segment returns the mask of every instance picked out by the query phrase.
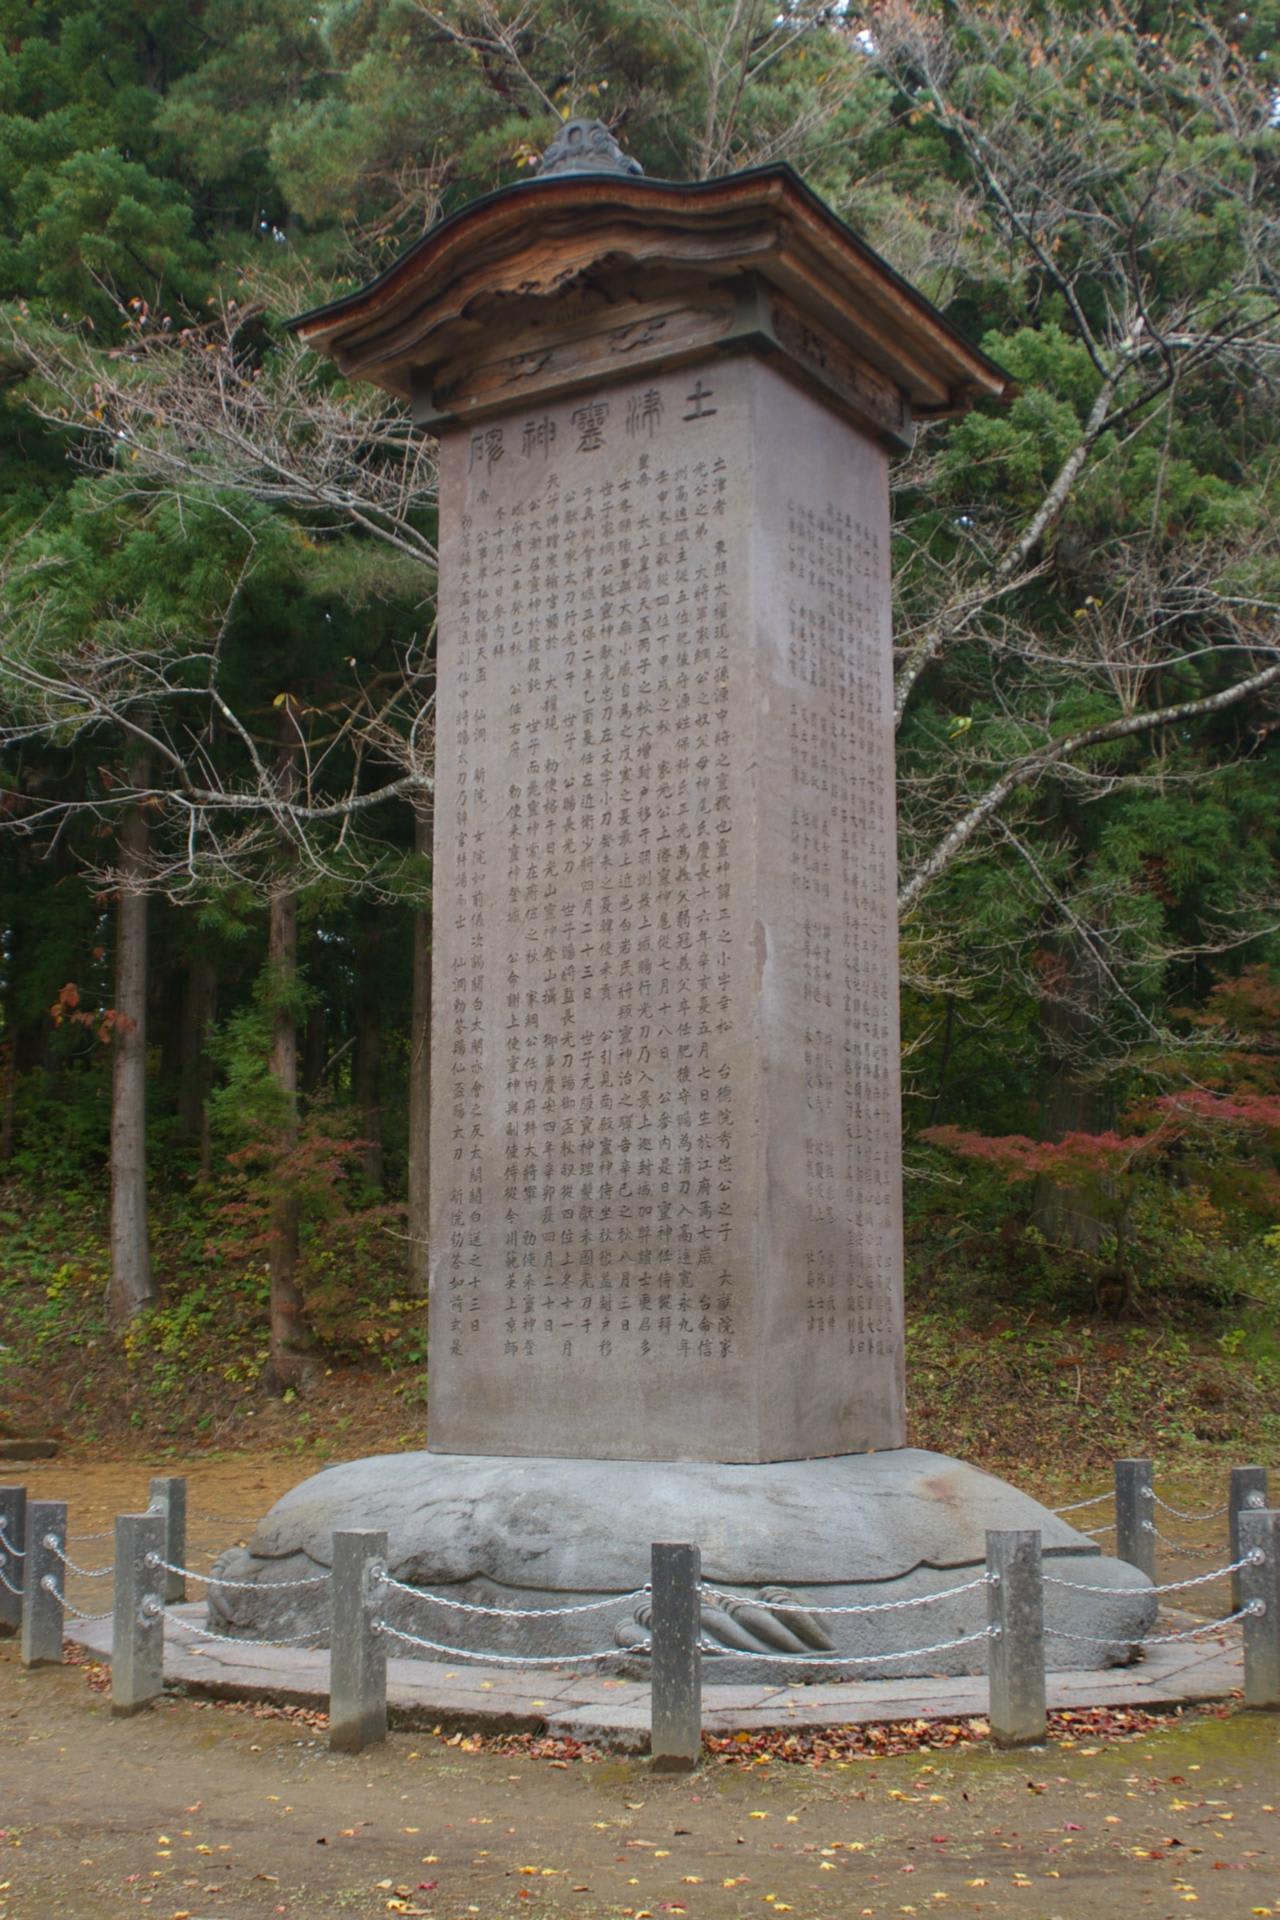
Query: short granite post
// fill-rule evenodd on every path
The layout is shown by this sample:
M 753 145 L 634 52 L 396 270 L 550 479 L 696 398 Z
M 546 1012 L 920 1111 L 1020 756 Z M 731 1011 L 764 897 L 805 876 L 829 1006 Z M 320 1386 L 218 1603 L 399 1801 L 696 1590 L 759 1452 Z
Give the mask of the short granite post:
M 26 1667 L 62 1662 L 65 1578 L 64 1555 L 67 1535 L 65 1502 L 33 1501 L 28 1504 L 28 1515 L 21 1636 L 21 1659 Z
M 186 1509 L 187 1483 L 184 1477 L 157 1477 L 150 1480 L 150 1510 L 161 1514 L 165 1521 L 165 1535 L 161 1556 L 172 1566 L 184 1566 L 186 1553 Z M 165 1571 L 162 1597 L 165 1604 L 181 1603 L 187 1598 L 183 1574 Z
M 25 1548 L 27 1499 L 25 1486 L 0 1486 L 0 1637 L 11 1637 L 19 1632 L 22 1618 L 23 1555 Z
M 1242 1546 L 1241 1520 L 1244 1513 L 1265 1510 L 1268 1503 L 1268 1476 L 1266 1467 L 1252 1465 L 1232 1468 L 1229 1481 L 1228 1517 L 1230 1557 L 1231 1562 L 1239 1560 L 1245 1550 Z M 1244 1603 L 1242 1596 L 1244 1589 L 1240 1573 L 1231 1575 L 1231 1607 L 1237 1612 Z
M 651 1762 L 658 1771 L 687 1771 L 696 1766 L 701 1754 L 701 1583 L 700 1550 L 696 1545 L 654 1542 L 651 1551 Z
M 355 1753 L 384 1739 L 387 1731 L 386 1672 L 386 1641 L 374 1627 L 375 1589 L 385 1569 L 388 1536 L 384 1530 L 335 1531 L 332 1538 L 330 1665 L 330 1750 Z
M 1156 1575 L 1156 1551 L 1153 1464 L 1149 1458 L 1131 1458 L 1115 1461 L 1116 1557 L 1135 1567 L 1154 1582 Z
M 1038 1530 L 987 1531 L 988 1619 L 991 1636 L 988 1649 L 991 1735 L 997 1746 L 1033 1744 L 1043 1741 L 1046 1730 L 1046 1693 L 1041 1536 Z
M 161 1563 L 166 1556 L 166 1515 L 154 1509 L 144 1513 L 116 1517 L 111 1712 L 118 1716 L 133 1715 L 163 1691 L 164 1601 L 166 1576 Z
M 1246 1614 L 1243 1624 L 1245 1677 L 1244 1700 L 1246 1707 L 1280 1710 L 1280 1510 L 1252 1510 L 1242 1512 L 1239 1526 L 1241 1557 L 1259 1554 L 1258 1563 L 1245 1566 L 1239 1574 L 1243 1606 L 1261 1604 L 1261 1610 Z

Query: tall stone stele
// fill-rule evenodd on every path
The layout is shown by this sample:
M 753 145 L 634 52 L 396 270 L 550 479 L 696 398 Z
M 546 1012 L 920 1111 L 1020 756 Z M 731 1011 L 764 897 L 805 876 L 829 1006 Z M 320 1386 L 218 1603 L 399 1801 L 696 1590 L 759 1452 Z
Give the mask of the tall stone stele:
M 326 1562 L 332 1527 L 386 1527 L 400 1578 L 555 1599 L 642 1587 L 654 1537 L 696 1540 L 707 1576 L 738 1599 L 708 1606 L 708 1633 L 723 1645 L 817 1661 L 842 1645 L 901 1648 L 901 1614 L 852 1636 L 769 1604 L 790 1593 L 926 1590 L 983 1558 L 985 1528 L 1042 1526 L 1047 1544 L 1099 1581 L 1094 1545 L 999 1481 L 905 1445 L 888 469 L 913 423 L 1006 393 L 1006 377 L 780 165 L 692 185 L 644 179 L 599 123 L 569 122 L 533 181 L 497 192 L 444 221 L 370 287 L 294 323 L 305 342 L 402 399 L 440 444 L 439 690 L 435 811 L 429 1452 L 330 1469 L 294 1492 L 266 1520 L 242 1569 L 269 1577 L 292 1554 Z M 552 1620 L 510 1629 L 507 1648 L 577 1645 Z M 643 1604 L 609 1623 L 618 1645 L 644 1640 Z M 1140 1635 L 1146 1600 L 1119 1610 L 1125 1646 Z M 254 1596 L 229 1617 L 261 1623 Z

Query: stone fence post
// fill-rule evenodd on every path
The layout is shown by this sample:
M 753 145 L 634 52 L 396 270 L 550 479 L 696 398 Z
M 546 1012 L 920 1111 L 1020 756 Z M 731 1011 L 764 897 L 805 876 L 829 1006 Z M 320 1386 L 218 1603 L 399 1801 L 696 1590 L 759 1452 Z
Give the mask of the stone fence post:
M 186 1565 L 186 1523 L 187 1483 L 184 1477 L 156 1477 L 151 1479 L 149 1488 L 150 1510 L 161 1515 L 165 1523 L 165 1537 L 161 1552 L 164 1560 L 175 1566 Z M 180 1574 L 166 1572 L 163 1577 L 163 1600 L 165 1604 L 182 1603 L 186 1597 L 185 1578 Z
M 1046 1732 L 1046 1692 L 1041 1535 L 1037 1529 L 987 1532 L 988 1620 L 992 1633 L 988 1646 L 991 1739 L 1001 1747 L 1042 1742 Z
M 0 1486 L 0 1576 L 0 1637 L 9 1637 L 19 1633 L 22 1617 L 23 1559 L 26 1543 L 26 1489 L 22 1486 Z
M 163 1691 L 164 1601 L 166 1575 L 160 1563 L 167 1556 L 165 1516 L 154 1509 L 142 1514 L 117 1516 L 115 1524 L 115 1557 L 111 1711 L 116 1716 L 133 1715 Z
M 1242 1604 L 1261 1603 L 1261 1612 L 1247 1615 L 1243 1622 L 1245 1673 L 1244 1701 L 1249 1708 L 1280 1709 L 1280 1510 L 1264 1509 L 1241 1512 L 1239 1527 L 1241 1557 L 1257 1552 L 1259 1561 L 1240 1570 Z
M 1242 1544 L 1241 1520 L 1245 1513 L 1263 1511 L 1268 1505 L 1268 1476 L 1266 1467 L 1252 1465 L 1233 1468 L 1230 1473 L 1228 1511 L 1230 1558 L 1233 1562 L 1241 1558 L 1246 1550 Z M 1243 1604 L 1244 1588 L 1241 1571 L 1231 1575 L 1231 1611 L 1238 1611 Z
M 336 1531 L 332 1537 L 330 1664 L 330 1750 L 355 1753 L 384 1739 L 387 1731 L 386 1671 L 386 1638 L 374 1628 L 380 1574 L 384 1574 L 388 1540 L 386 1530 Z
M 651 1761 L 658 1771 L 688 1771 L 697 1765 L 701 1754 L 701 1584 L 700 1551 L 697 1545 L 655 1542 L 651 1549 Z
M 28 1504 L 26 1557 L 23 1563 L 24 1580 L 21 1637 L 21 1658 L 26 1667 L 61 1663 L 66 1569 L 63 1560 L 67 1541 L 66 1502 L 33 1501 Z
M 1146 1458 L 1126 1458 L 1115 1462 L 1116 1557 L 1135 1567 L 1154 1582 L 1156 1575 L 1156 1552 L 1153 1462 Z

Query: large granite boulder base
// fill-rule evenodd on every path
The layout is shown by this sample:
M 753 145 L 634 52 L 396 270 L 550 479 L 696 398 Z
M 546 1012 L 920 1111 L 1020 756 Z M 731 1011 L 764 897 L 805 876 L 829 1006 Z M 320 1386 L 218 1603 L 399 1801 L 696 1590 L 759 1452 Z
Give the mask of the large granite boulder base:
M 313 1578 L 330 1565 L 332 1533 L 349 1527 L 387 1530 L 389 1573 L 400 1582 L 474 1604 L 546 1611 L 546 1620 L 457 1611 L 387 1590 L 383 1615 L 391 1624 L 464 1653 L 574 1657 L 616 1648 L 618 1668 L 643 1673 L 650 1546 L 655 1539 L 693 1541 L 701 1547 L 704 1581 L 721 1592 L 707 1597 L 703 1618 L 712 1680 L 796 1680 L 970 1673 L 986 1668 L 986 1644 L 941 1645 L 981 1631 L 987 1619 L 987 1592 L 980 1584 L 946 1601 L 867 1614 L 830 1614 L 824 1609 L 913 1601 L 981 1578 L 987 1529 L 1039 1528 L 1046 1558 L 1046 1593 L 1049 1665 L 1099 1668 L 1132 1660 L 1157 1611 L 1150 1584 L 1136 1568 L 1101 1555 L 1093 1542 L 1012 1486 L 959 1461 L 915 1448 L 880 1453 L 750 1465 L 447 1455 L 426 1451 L 369 1458 L 326 1469 L 292 1490 L 267 1514 L 248 1547 L 224 1554 L 216 1571 L 248 1586 L 212 1590 L 210 1623 L 231 1635 L 276 1636 L 328 1629 L 327 1587 L 279 1585 Z M 591 1613 L 560 1615 L 551 1610 L 613 1596 L 617 1603 Z M 848 1655 L 869 1656 L 865 1665 L 837 1666 Z

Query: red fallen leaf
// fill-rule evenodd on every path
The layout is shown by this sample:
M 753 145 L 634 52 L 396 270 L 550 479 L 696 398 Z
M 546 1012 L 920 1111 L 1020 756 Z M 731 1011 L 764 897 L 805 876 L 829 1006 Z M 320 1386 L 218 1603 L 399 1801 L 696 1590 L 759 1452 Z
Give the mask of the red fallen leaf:
M 435 1880 L 427 1882 L 421 1882 L 417 1883 L 417 1890 L 437 1890 L 439 1883 Z
M 949 1836 L 943 1835 L 935 1835 L 931 1837 L 933 1844 L 947 1844 L 949 1841 Z
M 1063 1830 L 1069 1832 L 1080 1832 L 1084 1830 L 1082 1824 L 1071 1822 L 1065 1822 Z

